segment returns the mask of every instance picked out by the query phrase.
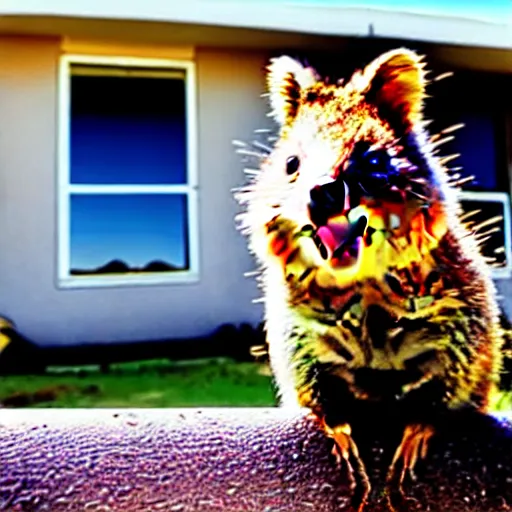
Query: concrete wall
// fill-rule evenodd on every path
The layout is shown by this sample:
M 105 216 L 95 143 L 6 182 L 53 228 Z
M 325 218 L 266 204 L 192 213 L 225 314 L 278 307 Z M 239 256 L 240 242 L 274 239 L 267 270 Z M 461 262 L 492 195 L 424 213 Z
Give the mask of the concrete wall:
M 57 65 L 61 46 L 59 39 L 44 39 L 6 37 L 0 39 L 0 313 L 14 320 L 22 334 L 42 344 L 65 344 L 100 341 L 124 341 L 200 335 L 215 329 L 220 323 L 249 321 L 255 323 L 261 319 L 261 307 L 250 303 L 258 294 L 254 280 L 245 278 L 242 274 L 254 267 L 242 237 L 235 229 L 233 217 L 237 209 L 230 190 L 243 182 L 242 167 L 231 145 L 232 138 L 249 138 L 253 130 L 269 124 L 265 116 L 267 105 L 259 98 L 264 86 L 261 71 L 267 57 L 261 53 L 207 50 L 197 49 L 196 54 L 198 93 L 199 181 L 200 192 L 199 221 L 201 280 L 195 284 L 64 290 L 56 288 L 56 137 Z

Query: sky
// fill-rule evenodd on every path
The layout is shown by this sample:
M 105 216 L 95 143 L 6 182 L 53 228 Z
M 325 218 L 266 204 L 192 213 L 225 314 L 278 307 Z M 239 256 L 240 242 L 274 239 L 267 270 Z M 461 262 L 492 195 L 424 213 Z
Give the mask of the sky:
M 366 0 L 362 1 L 340 0 L 281 0 L 282 2 L 287 3 L 313 5 L 348 6 L 383 8 L 392 8 L 410 11 L 426 12 L 439 14 L 443 13 L 453 15 L 497 19 L 502 21 L 504 16 L 512 16 L 512 2 L 508 0 L 423 0 L 419 2 L 413 2 L 410 0 Z
M 152 260 L 161 260 L 180 267 L 186 266 L 186 231 L 185 227 L 186 211 L 186 198 L 183 194 L 167 195 L 71 195 L 71 269 L 93 269 L 115 259 L 120 259 L 132 266 L 143 266 Z
M 184 80 L 169 79 L 74 76 L 72 80 L 70 170 L 71 184 L 186 184 L 185 116 L 184 95 Z M 149 194 L 115 195 L 91 195 L 75 194 L 70 197 L 70 253 L 72 269 L 92 269 L 105 264 L 114 259 L 120 259 L 132 266 L 143 266 L 153 260 L 161 260 L 180 267 L 186 266 L 186 195 L 162 195 Z
M 185 114 L 184 95 L 184 80 L 75 76 L 72 81 L 71 147 L 71 182 L 90 184 L 167 184 L 184 183 L 186 179 Z
M 181 184 L 186 183 L 185 129 L 182 121 L 174 118 L 161 118 L 149 116 L 126 117 L 116 116 L 83 115 L 73 119 L 71 145 L 71 183 L 78 184 Z

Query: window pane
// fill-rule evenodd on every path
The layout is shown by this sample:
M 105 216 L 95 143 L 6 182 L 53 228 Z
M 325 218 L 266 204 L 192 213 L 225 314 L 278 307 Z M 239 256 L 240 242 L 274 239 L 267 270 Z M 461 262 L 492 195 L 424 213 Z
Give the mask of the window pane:
M 476 73 L 459 70 L 448 79 L 433 83 L 429 86 L 431 98 L 427 99 L 426 118 L 434 120 L 428 130 L 433 134 L 450 126 L 461 123 L 465 124 L 464 128 L 446 135 L 452 135 L 455 139 L 440 146 L 438 153 L 442 156 L 460 152 L 460 157 L 451 161 L 448 167 L 462 167 L 462 176 L 475 175 L 475 181 L 463 185 L 465 190 L 509 192 L 509 184 L 506 170 L 505 125 L 505 117 L 502 99 L 510 88 L 510 84 L 504 75 L 498 75 L 490 73 Z
M 501 220 L 485 226 L 478 230 L 479 234 L 490 237 L 481 245 L 481 251 L 484 256 L 495 260 L 495 265 L 504 267 L 507 263 L 506 258 L 507 254 L 504 250 L 505 244 L 505 222 Z M 466 222 L 471 222 L 473 226 L 477 226 L 482 223 L 496 217 L 504 217 L 504 208 L 502 202 L 495 201 L 473 200 L 461 200 L 460 203 L 464 212 L 469 214 L 469 212 L 480 211 L 469 217 Z
M 497 122 L 491 113 L 463 112 L 456 116 L 457 122 L 464 123 L 465 127 L 453 133 L 455 139 L 441 146 L 441 155 L 460 154 L 458 158 L 452 161 L 449 166 L 462 167 L 462 176 L 475 176 L 475 180 L 463 186 L 464 190 L 496 191 L 500 190 L 500 184 L 498 180 L 498 171 L 499 167 L 496 141 L 499 139 L 496 129 Z M 449 126 L 445 124 L 443 128 Z
M 187 197 L 183 194 L 161 195 L 148 194 L 124 195 L 78 195 L 71 195 L 70 255 L 71 259 L 70 275 L 138 272 L 155 272 L 185 270 L 189 268 L 188 255 L 187 223 Z
M 141 73 L 123 76 L 119 67 L 119 76 L 105 74 L 91 66 L 88 73 L 83 72 L 88 68 L 80 65 L 81 73 L 72 72 L 71 83 L 70 160 L 71 184 L 180 184 L 186 182 L 186 144 L 185 79 L 179 74 L 147 76 Z

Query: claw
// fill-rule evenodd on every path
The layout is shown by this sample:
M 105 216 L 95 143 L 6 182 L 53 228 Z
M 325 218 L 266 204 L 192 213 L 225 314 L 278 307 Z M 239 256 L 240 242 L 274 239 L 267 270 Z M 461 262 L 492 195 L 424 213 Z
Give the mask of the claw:
M 429 425 L 414 424 L 406 426 L 401 442 L 394 455 L 387 477 L 388 499 L 391 510 L 397 510 L 395 499 L 397 491 L 400 503 L 405 500 L 405 494 L 403 490 L 403 482 L 407 473 L 413 481 L 416 479 L 414 469 L 419 458 L 424 459 L 428 451 L 428 444 L 431 438 L 435 433 L 434 428 Z M 394 485 L 398 471 L 397 467 L 400 461 L 403 463 L 399 473 L 397 489 Z
M 333 447 L 332 452 L 336 459 L 337 464 L 341 465 L 344 461 L 348 469 L 350 481 L 350 487 L 354 494 L 353 501 L 357 501 L 357 511 L 362 512 L 367 502 L 371 490 L 371 486 L 366 471 L 364 464 L 359 455 L 358 448 L 351 435 L 351 428 L 349 424 L 342 424 L 332 428 L 324 423 L 324 429 L 328 436 L 332 438 L 335 443 Z M 355 461 L 355 469 L 352 464 L 351 459 Z

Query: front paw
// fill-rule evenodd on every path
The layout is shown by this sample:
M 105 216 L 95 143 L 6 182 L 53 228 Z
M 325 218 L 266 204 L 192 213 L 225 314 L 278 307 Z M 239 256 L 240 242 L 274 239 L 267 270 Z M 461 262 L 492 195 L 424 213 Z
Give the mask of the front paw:
M 350 425 L 346 423 L 331 427 L 324 423 L 324 429 L 326 433 L 334 442 L 332 452 L 336 459 L 338 465 L 345 463 L 348 470 L 352 489 L 354 493 L 352 497 L 352 506 L 359 512 L 363 512 L 371 491 L 371 485 L 363 462 L 361 458 L 356 444 L 353 439 Z
M 387 476 L 387 480 L 388 502 L 390 510 L 395 511 L 407 510 L 406 505 L 408 501 L 415 501 L 407 498 L 403 489 L 403 484 L 407 473 L 413 481 L 415 480 L 414 469 L 418 460 L 426 457 L 428 452 L 429 442 L 435 432 L 434 428 L 430 425 L 416 424 L 411 424 L 406 427 L 400 444 L 396 451 Z

